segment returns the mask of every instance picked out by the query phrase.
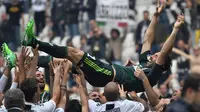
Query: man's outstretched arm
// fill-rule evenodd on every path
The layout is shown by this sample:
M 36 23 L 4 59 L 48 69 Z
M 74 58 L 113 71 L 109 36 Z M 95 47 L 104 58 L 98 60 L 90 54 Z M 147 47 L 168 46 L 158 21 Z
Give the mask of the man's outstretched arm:
M 162 2 L 161 6 L 159 6 L 159 2 L 158 0 L 157 9 L 156 7 L 156 12 L 154 14 L 150 24 L 146 31 L 144 38 L 143 44 L 141 52 L 141 54 L 151 49 L 152 44 L 154 40 L 155 28 L 156 24 L 158 21 L 158 17 L 164 8 L 165 6 L 165 2 Z
M 160 52 L 161 54 L 159 55 L 157 61 L 156 59 L 156 63 L 160 65 L 164 64 L 165 60 L 165 57 L 171 53 L 172 51 L 172 49 L 174 45 L 176 38 L 176 36 L 178 32 L 180 27 L 184 22 L 184 17 L 183 15 L 179 15 L 176 22 L 175 22 L 173 30 L 171 34 L 164 44 Z
M 154 106 L 156 106 L 159 102 L 160 101 L 159 97 L 155 92 L 150 84 L 149 80 L 148 79 L 144 73 L 141 69 L 137 69 L 134 73 L 135 76 L 143 82 L 143 86 L 146 92 L 151 105 Z
M 33 51 L 33 53 L 34 55 L 30 65 L 30 68 L 28 69 L 26 78 L 34 78 L 35 76 L 35 75 L 37 68 L 38 58 L 39 54 L 38 49 L 38 44 L 37 46 Z
M 185 52 L 182 51 L 176 48 L 173 48 L 172 51 L 173 52 L 182 56 L 186 58 L 187 59 L 192 60 L 193 58 L 193 56 L 185 53 Z

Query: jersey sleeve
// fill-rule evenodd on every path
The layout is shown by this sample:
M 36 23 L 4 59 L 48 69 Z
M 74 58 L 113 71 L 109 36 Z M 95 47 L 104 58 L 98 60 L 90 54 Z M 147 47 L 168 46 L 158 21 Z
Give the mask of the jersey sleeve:
M 139 102 L 132 101 L 128 101 L 130 102 L 126 104 L 129 104 L 129 108 L 128 106 L 127 110 L 131 110 L 133 112 L 143 112 L 145 109 L 143 104 Z
M 65 112 L 63 108 L 58 108 L 53 112 Z
M 95 108 L 96 108 L 98 103 L 92 100 L 88 100 L 89 108 L 90 112 L 94 112 Z
M 54 112 L 54 111 L 56 107 L 56 103 L 52 100 L 49 101 L 44 103 L 43 103 L 39 105 L 38 110 L 41 112 Z
M 150 54 L 151 56 L 150 50 L 149 50 L 145 52 L 141 54 L 140 53 L 139 59 L 139 63 L 144 66 L 144 63 L 145 65 L 148 61 L 148 58 L 147 58 Z
M 0 92 L 4 92 L 2 91 L 4 90 L 7 83 L 8 77 L 4 75 L 2 75 L 0 79 Z

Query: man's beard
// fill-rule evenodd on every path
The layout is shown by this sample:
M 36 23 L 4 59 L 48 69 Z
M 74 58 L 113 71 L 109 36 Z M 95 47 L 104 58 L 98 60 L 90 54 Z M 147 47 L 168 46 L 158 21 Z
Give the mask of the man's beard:
M 45 83 L 44 85 L 40 85 L 39 87 L 41 91 L 43 91 L 45 87 Z
M 190 108 L 191 112 L 199 112 L 200 108 L 200 104 L 195 104 L 197 103 L 190 105 Z

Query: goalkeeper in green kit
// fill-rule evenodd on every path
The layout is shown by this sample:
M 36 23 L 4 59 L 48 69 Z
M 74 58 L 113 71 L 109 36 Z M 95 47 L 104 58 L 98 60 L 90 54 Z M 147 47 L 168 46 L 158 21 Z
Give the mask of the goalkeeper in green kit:
M 71 47 L 65 46 L 59 46 L 37 40 L 34 35 L 33 30 L 34 21 L 32 19 L 28 24 L 26 29 L 26 33 L 27 37 L 25 41 L 24 39 L 22 43 L 25 46 L 32 46 L 34 49 L 38 44 L 39 46 L 39 50 L 47 53 L 53 57 L 58 58 L 66 58 L 70 61 L 76 66 L 80 67 L 80 69 L 84 72 L 85 76 L 85 79 L 92 85 L 98 87 L 104 87 L 108 82 L 113 81 L 124 85 L 124 89 L 128 91 L 134 91 L 139 92 L 144 91 L 143 84 L 142 86 L 142 81 L 138 80 L 134 75 L 134 72 L 139 68 L 143 70 L 147 76 L 152 86 L 156 85 L 157 82 L 163 71 L 170 69 L 171 63 L 171 61 L 168 55 L 172 52 L 173 45 L 176 39 L 176 35 L 180 27 L 184 22 L 184 18 L 183 15 L 178 16 L 177 20 L 174 26 L 173 30 L 171 34 L 164 44 L 160 52 L 151 55 L 150 51 L 152 42 L 153 42 L 154 38 L 155 26 L 158 20 L 158 18 L 165 6 L 165 3 L 161 3 L 161 5 L 158 4 L 156 11 L 148 28 L 145 34 L 142 50 L 142 51 L 139 58 L 139 63 L 141 64 L 134 66 L 123 66 L 115 64 L 105 64 L 89 54 L 84 52 L 79 49 Z M 70 65 L 70 69 L 72 70 L 72 65 Z

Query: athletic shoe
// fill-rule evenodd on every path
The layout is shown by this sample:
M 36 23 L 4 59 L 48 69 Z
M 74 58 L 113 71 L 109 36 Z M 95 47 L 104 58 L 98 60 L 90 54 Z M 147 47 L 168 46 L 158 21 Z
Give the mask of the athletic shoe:
M 23 41 L 22 40 L 22 45 L 27 46 L 31 46 L 33 43 L 33 38 L 35 38 L 33 31 L 34 21 L 33 19 L 30 19 L 29 23 L 27 24 L 25 33 Z
M 7 61 L 8 64 L 10 68 L 12 68 L 16 66 L 16 56 L 9 48 L 5 42 L 3 45 L 2 43 L 2 51 L 3 55 Z

